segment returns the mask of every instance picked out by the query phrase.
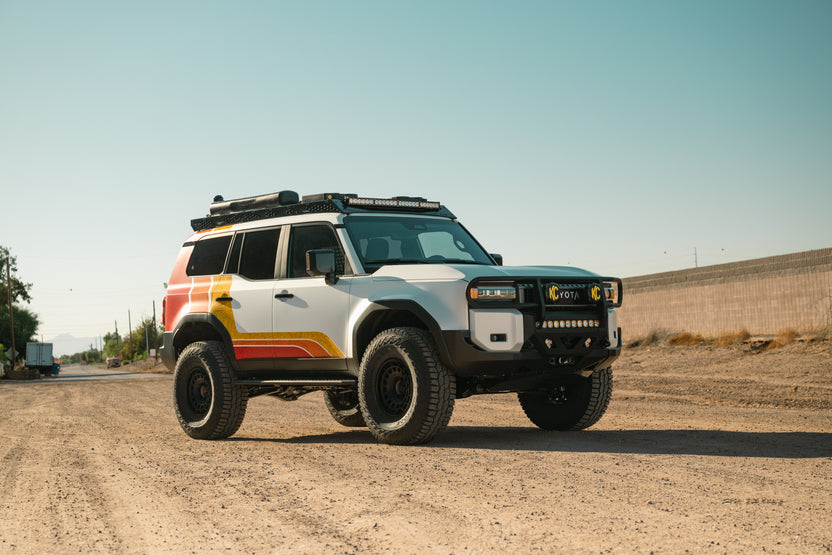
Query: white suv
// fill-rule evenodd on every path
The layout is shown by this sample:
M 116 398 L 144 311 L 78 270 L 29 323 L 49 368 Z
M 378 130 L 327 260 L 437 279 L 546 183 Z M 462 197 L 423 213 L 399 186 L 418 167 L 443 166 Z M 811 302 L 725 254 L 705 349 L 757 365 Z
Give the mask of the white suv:
M 610 365 L 620 352 L 621 340 L 614 308 L 621 305 L 622 281 L 570 267 L 503 267 L 500 255 L 489 254 L 443 205 L 417 197 L 363 198 L 348 194 L 299 195 L 287 191 L 231 201 L 216 197 L 207 217 L 191 220 L 195 233 L 184 243 L 174 267 L 163 306 L 164 334 L 163 360 L 174 372 L 174 403 L 179 422 L 189 436 L 201 439 L 225 438 L 239 430 L 249 398 L 267 394 L 291 401 L 306 393 L 323 389 L 326 405 L 335 420 L 346 426 L 366 426 L 379 441 L 396 444 L 426 443 L 449 423 L 455 400 L 476 394 L 514 392 L 531 422 L 546 430 L 582 430 L 598 421 L 609 403 L 612 385 Z

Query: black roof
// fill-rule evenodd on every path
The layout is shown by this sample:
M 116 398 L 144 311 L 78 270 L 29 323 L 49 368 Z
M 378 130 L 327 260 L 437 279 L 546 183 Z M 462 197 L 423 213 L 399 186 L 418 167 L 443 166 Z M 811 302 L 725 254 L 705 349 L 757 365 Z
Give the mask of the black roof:
M 211 215 L 191 220 L 191 226 L 194 231 L 200 231 L 217 227 L 265 219 L 307 214 L 324 213 L 376 213 L 380 212 L 391 213 L 414 213 L 455 219 L 454 214 L 438 203 L 428 203 L 422 199 L 411 197 L 394 197 L 383 201 L 399 205 L 381 205 L 375 206 L 350 204 L 350 199 L 361 199 L 355 195 L 349 195 L 332 193 L 304 196 L 302 201 L 297 203 L 244 210 L 221 214 Z M 412 206 L 421 200 L 425 205 L 430 204 L 430 207 Z

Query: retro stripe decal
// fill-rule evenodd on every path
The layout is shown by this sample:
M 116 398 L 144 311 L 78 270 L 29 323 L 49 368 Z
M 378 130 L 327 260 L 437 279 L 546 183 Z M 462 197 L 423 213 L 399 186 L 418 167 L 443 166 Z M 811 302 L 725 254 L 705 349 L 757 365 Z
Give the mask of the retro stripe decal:
M 237 329 L 230 303 L 217 302 L 215 298 L 232 296 L 230 290 L 232 278 L 229 274 L 208 278 L 209 283 L 207 288 L 201 283 L 198 289 L 195 283 L 192 293 L 192 303 L 204 303 L 210 306 L 210 311 L 206 305 L 204 312 L 209 312 L 218 318 L 230 333 L 237 359 L 266 358 L 345 358 L 344 354 L 327 335 L 319 332 L 284 332 L 280 333 L 264 332 L 241 332 Z

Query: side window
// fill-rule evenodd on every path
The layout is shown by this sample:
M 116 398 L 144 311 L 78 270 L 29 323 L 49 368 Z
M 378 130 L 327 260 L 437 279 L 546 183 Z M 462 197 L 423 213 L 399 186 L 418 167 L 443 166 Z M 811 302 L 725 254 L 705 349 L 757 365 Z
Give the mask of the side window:
M 242 248 L 242 244 L 245 233 L 236 233 L 233 244 L 226 264 L 225 273 L 230 274 L 237 274 L 239 269 L 240 253 Z
M 344 252 L 333 230 L 329 225 L 313 225 L 297 226 L 292 228 L 290 239 L 288 277 L 293 278 L 308 277 L 306 270 L 306 251 L 316 249 L 331 249 L 335 251 L 336 267 L 336 273 L 340 275 L 345 274 L 345 257 Z
M 239 262 L 239 275 L 254 280 L 275 278 L 275 265 L 280 229 L 274 228 L 263 230 L 246 232 L 242 240 Z
M 230 235 L 220 237 L 200 239 L 195 245 L 186 269 L 186 274 L 190 276 L 213 275 L 222 273 L 223 268 L 231 239 Z

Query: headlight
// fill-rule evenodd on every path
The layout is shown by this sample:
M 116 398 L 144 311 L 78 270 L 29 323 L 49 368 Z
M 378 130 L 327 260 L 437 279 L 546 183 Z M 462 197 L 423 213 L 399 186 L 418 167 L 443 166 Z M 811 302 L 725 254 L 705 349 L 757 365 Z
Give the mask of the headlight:
M 489 286 L 470 287 L 469 291 L 469 298 L 474 301 L 514 301 L 517 295 L 516 288 L 512 286 Z
M 618 280 L 614 281 L 604 281 L 603 284 L 606 303 L 610 305 L 620 305 L 621 299 L 621 282 Z

